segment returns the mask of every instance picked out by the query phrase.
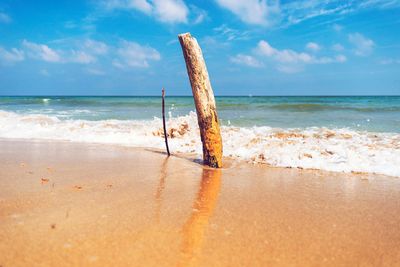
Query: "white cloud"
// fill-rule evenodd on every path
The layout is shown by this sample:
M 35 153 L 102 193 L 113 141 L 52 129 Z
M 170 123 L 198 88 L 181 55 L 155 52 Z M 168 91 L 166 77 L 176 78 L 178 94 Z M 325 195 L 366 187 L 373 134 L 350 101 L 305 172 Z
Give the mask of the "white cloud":
M 146 0 L 106 0 L 102 2 L 102 5 L 107 9 L 111 9 L 109 10 L 116 9 L 125 9 L 129 8 L 136 9 L 144 13 L 149 14 L 151 13 L 152 9 L 152 5 Z
M 270 57 L 276 54 L 278 51 L 274 48 L 267 42 L 263 40 L 259 42 L 257 48 L 257 52 L 268 57 Z
M 231 62 L 238 64 L 244 65 L 252 67 L 260 67 L 264 65 L 260 62 L 254 57 L 249 55 L 239 54 L 235 56 L 230 58 Z
M 361 34 L 359 33 L 348 34 L 348 39 L 350 43 L 354 45 L 354 51 L 357 56 L 366 56 L 372 53 L 373 48 L 375 44 L 372 40 L 365 37 Z
M 0 62 L 6 64 L 12 64 L 17 62 L 22 61 L 25 59 L 24 51 L 20 50 L 16 48 L 12 48 L 11 50 L 7 50 L 2 47 L 0 47 Z
M 333 29 L 333 30 L 337 32 L 341 32 L 343 28 L 343 26 L 335 23 L 335 25 L 334 23 L 332 27 Z
M 333 57 L 326 56 L 322 57 L 317 57 L 309 54 L 305 52 L 297 52 L 293 50 L 289 49 L 284 49 L 280 50 L 271 46 L 267 41 L 261 40 L 255 50 L 256 53 L 271 59 L 278 64 L 277 69 L 280 71 L 287 73 L 293 73 L 301 71 L 304 68 L 301 66 L 308 64 L 320 64 L 341 63 L 346 62 L 347 58 L 343 55 L 337 55 Z
M 386 58 L 379 61 L 379 63 L 383 65 L 398 64 L 400 64 L 400 59 L 390 58 Z
M 220 6 L 228 10 L 238 17 L 244 22 L 249 24 L 267 26 L 278 23 L 283 27 L 287 27 L 308 20 L 324 16 L 331 16 L 342 17 L 347 14 L 356 13 L 364 10 L 397 8 L 400 7 L 400 1 L 396 0 L 367 0 L 363 1 L 359 0 L 346 1 L 340 0 L 319 0 L 297 1 L 261 0 L 213 0 Z M 189 9 L 183 0 L 101 0 L 101 6 L 108 10 L 113 10 L 117 9 L 126 10 L 136 10 L 163 22 L 170 23 L 188 23 Z M 197 14 L 193 20 L 194 24 L 201 22 L 204 18 L 203 14 Z M 343 27 L 338 24 L 333 24 L 334 31 L 341 31 Z M 195 9 L 190 8 L 190 11 L 195 13 Z
M 1 12 L 0 13 L 0 23 L 5 23 L 7 24 L 12 22 L 12 20 L 10 16 L 5 13 Z
M 330 17 L 342 17 L 347 14 L 352 14 L 366 10 L 396 8 L 400 7 L 400 1 L 396 0 L 358 0 L 354 1 L 332 0 L 309 0 L 305 1 L 280 1 L 285 3 L 280 4 L 281 16 L 281 25 L 285 27 L 300 23 L 304 21 L 320 17 L 332 16 Z M 333 29 L 338 32 L 342 31 L 342 26 L 334 23 Z
M 185 3 L 181 0 L 106 0 L 102 2 L 103 7 L 109 10 L 119 9 L 130 10 L 137 10 L 148 15 L 153 17 L 158 20 L 162 22 L 171 23 L 186 23 L 188 20 L 189 10 Z
M 86 69 L 89 74 L 97 76 L 102 76 L 106 74 L 105 72 L 99 69 L 95 68 L 89 68 L 87 69 Z
M 179 42 L 177 38 L 173 38 L 175 39 L 172 39 L 165 44 L 170 45 L 177 44 Z
M 190 5 L 190 8 L 195 17 L 192 23 L 195 24 L 199 24 L 201 23 L 208 18 L 208 16 L 207 11 L 204 10 L 194 5 Z
M 279 13 L 279 3 L 276 1 L 272 1 L 275 3 L 272 5 L 268 5 L 266 0 L 245 0 L 247 1 L 239 0 L 216 0 L 217 3 L 222 7 L 227 9 L 231 12 L 237 16 L 244 22 L 249 24 L 262 25 L 266 25 L 270 24 L 269 17 L 272 13 Z
M 10 64 L 24 60 L 26 55 L 33 59 L 54 63 L 65 64 L 72 63 L 88 65 L 86 69 L 87 73 L 94 75 L 103 75 L 104 73 L 96 67 L 95 63 L 100 59 L 105 60 L 109 64 L 122 69 L 135 68 L 144 68 L 149 67 L 151 61 L 157 61 L 161 59 L 160 53 L 155 49 L 149 46 L 144 46 L 134 42 L 122 40 L 118 46 L 109 47 L 108 45 L 102 42 L 90 39 L 77 40 L 73 39 L 64 39 L 51 42 L 53 45 L 57 44 L 59 49 L 50 48 L 48 45 L 35 43 L 27 40 L 23 40 L 21 45 L 23 49 L 12 48 L 10 51 L 0 47 L 0 64 Z M 72 47 L 66 50 L 65 47 Z
M 125 69 L 130 67 L 143 68 L 149 67 L 149 61 L 157 61 L 161 59 L 159 52 L 155 49 L 151 47 L 147 46 L 143 46 L 135 42 L 122 41 L 120 46 L 117 51 L 117 58 L 113 61 L 113 65 L 118 68 Z
M 219 36 L 224 36 L 227 41 L 240 40 L 247 40 L 250 38 L 249 33 L 248 31 L 241 31 L 229 27 L 225 24 L 220 25 L 220 26 L 213 29 L 215 33 Z
M 178 22 L 182 23 L 186 23 L 189 12 L 188 8 L 182 0 L 153 0 L 154 14 L 157 19 L 163 22 L 174 23 Z
M 209 50 L 214 51 L 220 49 L 225 49 L 230 46 L 230 42 L 223 40 L 221 40 L 217 37 L 219 36 L 206 36 L 201 39 L 200 43 L 202 46 L 202 47 L 204 46 L 205 51 Z
M 321 46 L 318 44 L 314 42 L 309 42 L 308 44 L 307 42 L 306 48 L 311 51 L 316 52 L 320 50 L 321 50 Z
M 88 64 L 96 62 L 97 59 L 95 57 L 88 53 L 84 51 L 77 51 L 73 50 L 72 49 L 71 54 L 68 59 L 68 61 L 76 63 L 84 64 Z
M 46 45 L 33 43 L 26 40 L 23 40 L 22 44 L 27 50 L 28 55 L 32 57 L 33 58 L 40 59 L 49 62 L 61 62 L 61 57 L 58 52 L 50 48 Z
M 299 63 L 297 62 L 306 63 L 310 63 L 313 61 L 313 57 L 307 53 L 302 52 L 300 53 L 288 49 L 280 50 L 277 49 L 272 47 L 269 43 L 263 40 L 259 42 L 256 50 L 262 55 L 273 58 L 274 59 L 279 62 L 284 63 Z
M 74 45 L 75 49 L 68 50 L 62 49 L 54 49 L 45 44 L 39 44 L 25 40 L 23 40 L 22 45 L 27 53 L 31 58 L 54 63 L 68 63 L 89 64 L 93 63 L 97 61 L 97 56 L 103 56 L 107 54 L 109 50 L 109 48 L 105 43 L 98 41 L 90 39 L 81 40 Z M 52 43 L 59 43 L 64 44 L 67 40 L 58 40 Z M 66 44 L 70 47 L 71 46 L 69 38 Z
M 343 55 L 340 54 L 333 57 L 327 57 L 313 58 L 313 60 L 312 64 L 321 64 L 338 63 L 343 63 L 347 61 L 347 57 Z
M 108 50 L 108 46 L 104 43 L 99 41 L 97 41 L 90 39 L 86 39 L 88 40 L 85 40 L 83 48 L 88 50 L 88 52 L 98 55 L 102 55 L 107 54 Z
M 400 1 L 396 0 L 365 0 L 359 5 L 366 8 L 374 7 L 378 7 L 380 9 L 386 9 L 400 7 Z
M 342 45 L 338 43 L 336 45 L 335 43 L 332 47 L 332 50 L 339 52 L 344 50 L 344 49 L 343 45 Z
M 346 62 L 347 61 L 347 57 L 343 55 L 337 55 L 335 58 L 337 62 Z
M 335 0 L 322 1 L 314 0 L 308 1 L 293 1 L 281 6 L 284 19 L 284 24 L 287 26 L 300 23 L 307 20 L 322 16 L 334 15 L 335 14 L 341 14 L 348 11 L 351 7 L 351 3 L 343 2 L 345 1 Z
M 148 1 L 146 0 L 132 0 L 130 1 L 129 1 L 131 6 L 132 6 L 143 12 L 147 14 L 150 14 L 152 9 L 152 7 Z

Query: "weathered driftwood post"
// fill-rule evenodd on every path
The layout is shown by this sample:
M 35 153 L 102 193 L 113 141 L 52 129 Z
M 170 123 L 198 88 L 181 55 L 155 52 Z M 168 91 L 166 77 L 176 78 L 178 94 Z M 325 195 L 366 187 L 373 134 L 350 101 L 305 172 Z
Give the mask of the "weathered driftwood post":
M 203 159 L 205 164 L 211 167 L 219 168 L 222 167 L 222 140 L 218 120 L 214 96 L 205 62 L 202 53 L 201 49 L 197 42 L 198 41 L 189 34 L 191 33 L 185 33 L 178 36 L 182 48 L 185 61 L 195 103 L 200 131 L 201 139 L 203 146 Z

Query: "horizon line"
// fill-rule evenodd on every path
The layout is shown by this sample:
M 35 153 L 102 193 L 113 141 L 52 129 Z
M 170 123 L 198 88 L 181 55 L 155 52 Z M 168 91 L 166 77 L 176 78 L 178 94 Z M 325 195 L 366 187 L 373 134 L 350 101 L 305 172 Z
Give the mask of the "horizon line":
M 258 95 L 249 94 L 245 95 L 215 95 L 215 97 L 379 97 L 384 97 L 388 96 L 393 97 L 399 97 L 400 94 L 373 95 L 374 94 L 368 95 L 331 95 Z M 40 95 L 32 95 L 26 94 L 28 95 L 0 95 L 0 97 L 161 97 L 161 93 L 160 95 L 55 95 L 44 95 L 46 94 Z M 192 97 L 192 95 L 166 95 L 166 97 Z

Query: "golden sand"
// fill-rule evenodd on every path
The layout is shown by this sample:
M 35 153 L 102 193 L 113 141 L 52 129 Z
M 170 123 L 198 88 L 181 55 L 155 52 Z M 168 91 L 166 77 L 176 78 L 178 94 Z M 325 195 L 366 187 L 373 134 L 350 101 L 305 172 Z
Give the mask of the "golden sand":
M 400 179 L 362 174 L 342 174 L 316 171 L 273 168 L 261 165 L 227 162 L 222 170 L 205 169 L 190 159 L 179 157 L 166 158 L 164 154 L 144 150 L 95 145 L 45 142 L 0 141 L 0 267 L 27 266 L 400 266 Z

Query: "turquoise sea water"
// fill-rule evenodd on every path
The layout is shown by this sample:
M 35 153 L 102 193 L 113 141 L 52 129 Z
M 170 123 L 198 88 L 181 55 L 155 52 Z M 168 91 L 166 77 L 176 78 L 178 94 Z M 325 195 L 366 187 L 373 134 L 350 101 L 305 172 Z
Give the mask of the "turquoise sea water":
M 327 97 L 321 96 L 279 97 L 256 96 L 250 97 L 216 97 L 218 111 L 222 124 L 244 127 L 259 126 L 266 126 L 284 128 L 300 128 L 313 127 L 346 128 L 356 130 L 378 132 L 400 132 L 400 96 L 331 96 Z M 118 120 L 149 120 L 160 116 L 161 101 L 160 97 L 63 97 L 42 96 L 38 97 L 0 97 L 0 110 L 20 114 L 39 114 L 55 116 L 61 120 L 83 120 L 96 121 L 113 119 Z M 183 97 L 167 96 L 166 101 L 166 107 L 169 112 L 169 116 L 176 117 L 186 115 L 191 111 L 195 110 L 192 96 Z
M 235 159 L 284 167 L 321 169 L 331 171 L 376 173 L 400 177 L 400 97 L 379 96 L 369 97 L 216 97 L 221 126 L 224 156 Z M 38 140 L 58 140 L 70 142 L 84 142 L 157 149 L 165 149 L 161 118 L 161 97 L 41 97 L 0 97 L 0 138 Z M 192 97 L 166 97 L 168 137 L 172 153 L 191 153 L 201 158 L 202 148 L 194 105 Z

